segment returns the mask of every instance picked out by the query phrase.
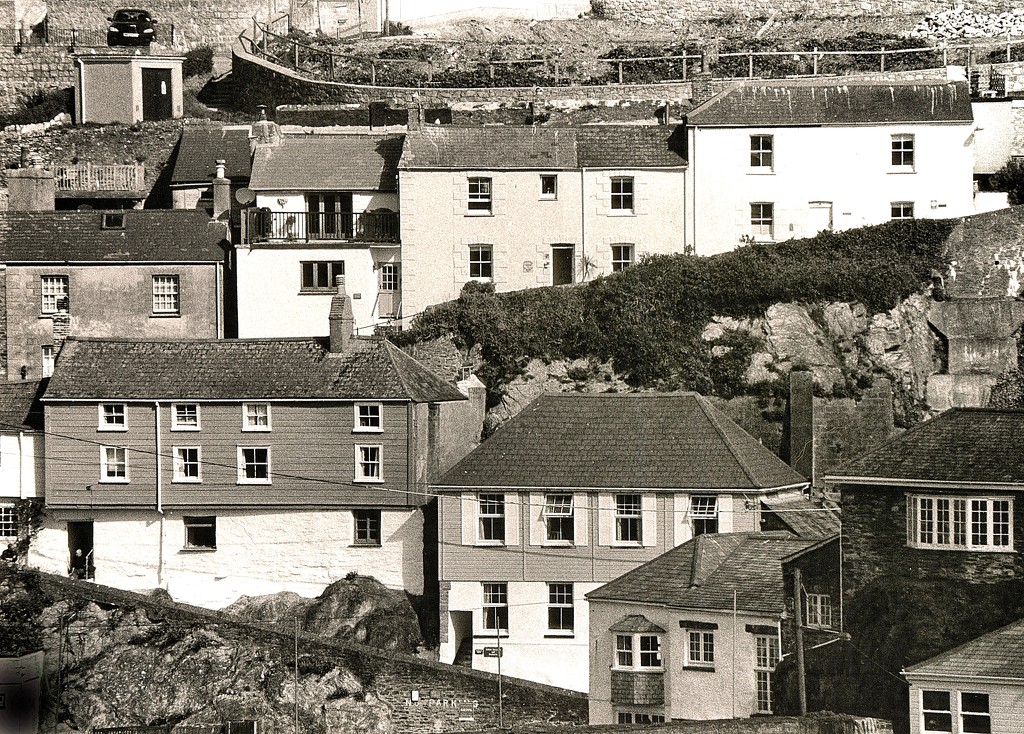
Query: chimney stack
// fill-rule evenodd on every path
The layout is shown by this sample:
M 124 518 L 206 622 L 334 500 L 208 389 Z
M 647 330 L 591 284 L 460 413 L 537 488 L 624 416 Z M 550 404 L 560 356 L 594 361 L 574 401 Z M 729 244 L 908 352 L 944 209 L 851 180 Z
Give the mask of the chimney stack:
M 213 219 L 218 220 L 229 219 L 231 207 L 231 200 L 230 181 L 225 174 L 225 160 L 219 159 L 216 162 L 216 172 L 212 183 L 213 193 Z
M 30 152 L 27 147 L 21 147 L 20 168 L 8 170 L 8 190 L 9 194 L 8 207 L 9 211 L 55 211 L 55 184 L 53 171 L 44 168 L 43 158 L 37 152 Z
M 280 142 L 280 130 L 275 122 L 267 120 L 266 109 L 266 105 L 259 105 L 260 117 L 258 121 L 252 125 L 252 130 L 251 147 L 254 148 L 258 146 L 277 146 Z
M 333 354 L 340 354 L 346 352 L 353 336 L 354 326 L 354 319 L 351 299 L 346 291 L 345 276 L 336 276 L 337 293 L 332 298 L 329 316 L 330 336 L 329 352 Z

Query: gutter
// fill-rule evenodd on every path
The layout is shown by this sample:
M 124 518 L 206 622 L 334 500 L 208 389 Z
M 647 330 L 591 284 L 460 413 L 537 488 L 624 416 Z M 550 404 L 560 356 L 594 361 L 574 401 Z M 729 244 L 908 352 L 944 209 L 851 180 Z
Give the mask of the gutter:
M 158 551 L 157 584 L 162 587 L 164 583 L 164 550 L 165 528 L 165 514 L 163 508 L 162 485 L 162 459 L 160 407 L 160 403 L 154 400 L 155 430 L 156 510 L 160 516 Z
M 903 479 L 880 477 L 850 477 L 827 475 L 821 478 L 825 481 L 840 484 L 873 485 L 885 485 L 894 487 L 915 488 L 939 488 L 962 489 L 995 488 L 1006 490 L 1024 490 L 1024 478 L 1016 482 L 952 481 L 916 479 Z

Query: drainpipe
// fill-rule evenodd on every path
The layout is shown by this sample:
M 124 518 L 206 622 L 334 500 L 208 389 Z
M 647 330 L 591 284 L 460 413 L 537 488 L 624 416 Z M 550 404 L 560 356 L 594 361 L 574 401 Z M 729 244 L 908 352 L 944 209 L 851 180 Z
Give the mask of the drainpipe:
M 215 298 L 216 302 L 215 311 L 215 331 L 218 339 L 224 339 L 224 334 L 223 315 L 222 311 L 223 307 L 221 290 L 222 288 L 222 280 L 225 276 L 225 270 L 222 263 L 219 262 L 215 264 Z
M 79 125 L 83 124 L 85 116 L 84 87 L 84 64 L 81 57 L 76 57 L 76 62 L 78 63 L 79 69 L 78 79 L 79 83 L 77 92 L 78 100 L 77 99 L 78 105 L 79 119 L 75 121 Z
M 26 472 L 24 458 L 25 454 L 24 449 L 24 443 L 25 435 L 24 431 L 19 431 L 18 438 L 18 456 L 19 478 L 19 499 L 26 499 Z
M 162 586 L 163 582 L 164 552 L 165 516 L 162 504 L 162 454 L 160 408 L 159 402 L 154 401 L 155 421 L 155 471 L 156 483 L 156 509 L 160 516 L 157 579 L 158 586 Z
M 581 167 L 580 174 L 581 172 L 581 262 L 585 262 L 586 246 L 586 205 L 585 182 L 585 177 L 586 169 Z

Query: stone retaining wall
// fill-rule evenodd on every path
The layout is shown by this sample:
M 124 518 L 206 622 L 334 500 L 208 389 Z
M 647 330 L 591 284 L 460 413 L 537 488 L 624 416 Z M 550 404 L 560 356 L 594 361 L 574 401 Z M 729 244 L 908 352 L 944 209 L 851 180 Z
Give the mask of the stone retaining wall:
M 19 54 L 12 47 L 0 46 L 0 110 L 9 110 L 17 108 L 37 94 L 73 87 L 75 83 L 75 64 L 66 46 L 52 45 L 26 45 Z

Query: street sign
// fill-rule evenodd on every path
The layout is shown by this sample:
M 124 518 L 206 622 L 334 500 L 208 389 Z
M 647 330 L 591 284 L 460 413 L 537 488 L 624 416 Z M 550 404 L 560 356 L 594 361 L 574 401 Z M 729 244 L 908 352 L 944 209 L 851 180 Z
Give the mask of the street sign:
M 503 657 L 503 651 L 500 647 L 494 646 L 492 647 L 483 647 L 483 653 L 484 657 L 489 657 L 496 658 Z

